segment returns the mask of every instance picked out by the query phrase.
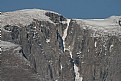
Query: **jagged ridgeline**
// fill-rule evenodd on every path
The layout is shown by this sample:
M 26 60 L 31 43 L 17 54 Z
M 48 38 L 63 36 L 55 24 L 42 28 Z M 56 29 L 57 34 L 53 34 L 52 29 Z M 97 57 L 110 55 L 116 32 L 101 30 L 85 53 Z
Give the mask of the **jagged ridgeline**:
M 120 21 L 121 16 L 112 16 L 108 18 L 104 19 L 69 19 L 57 13 L 50 11 L 35 9 L 24 9 L 26 10 L 21 10 L 10 12 L 1 12 L 0 15 L 0 25 L 1 29 L 0 31 L 1 35 L 0 48 L 0 81 L 121 81 L 121 19 Z

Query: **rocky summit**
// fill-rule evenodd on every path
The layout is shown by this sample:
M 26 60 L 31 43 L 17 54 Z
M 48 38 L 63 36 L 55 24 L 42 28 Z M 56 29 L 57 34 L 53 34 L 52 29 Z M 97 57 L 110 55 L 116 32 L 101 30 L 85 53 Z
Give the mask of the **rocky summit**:
M 37 9 L 23 9 L 25 10 L 21 10 L 10 12 L 1 12 L 0 15 L 0 71 L 0 81 L 121 81 L 121 20 L 120 22 L 121 16 L 112 16 L 108 18 L 104 19 L 69 19 L 65 17 L 60 14 L 50 11 Z

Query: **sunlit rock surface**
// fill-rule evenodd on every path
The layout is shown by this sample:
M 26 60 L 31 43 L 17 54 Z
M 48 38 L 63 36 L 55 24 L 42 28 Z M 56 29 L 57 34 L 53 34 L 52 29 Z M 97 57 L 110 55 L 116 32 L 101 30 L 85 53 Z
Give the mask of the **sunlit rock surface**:
M 1 36 L 0 47 L 0 81 L 121 81 L 121 31 L 120 20 L 121 16 L 112 16 L 108 18 L 104 19 L 69 19 L 57 13 L 50 11 L 35 9 L 24 9 L 26 10 L 21 10 L 10 12 L 1 12 L 0 17 L 0 23 L 1 31 L 0 29 Z

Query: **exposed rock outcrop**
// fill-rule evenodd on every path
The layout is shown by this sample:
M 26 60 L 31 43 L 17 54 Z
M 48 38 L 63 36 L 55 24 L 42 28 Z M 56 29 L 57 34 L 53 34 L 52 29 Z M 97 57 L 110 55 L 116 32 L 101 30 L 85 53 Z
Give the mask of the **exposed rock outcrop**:
M 22 10 L 11 12 L 7 12 L 0 14 L 1 39 L 0 46 L 1 46 L 0 63 L 0 81 L 120 81 L 121 79 L 121 27 L 120 27 L 118 22 L 121 17 L 119 16 L 113 16 L 109 18 L 105 19 L 68 19 L 57 13 L 50 11 L 41 10 L 37 9 L 25 9 L 27 10 Z

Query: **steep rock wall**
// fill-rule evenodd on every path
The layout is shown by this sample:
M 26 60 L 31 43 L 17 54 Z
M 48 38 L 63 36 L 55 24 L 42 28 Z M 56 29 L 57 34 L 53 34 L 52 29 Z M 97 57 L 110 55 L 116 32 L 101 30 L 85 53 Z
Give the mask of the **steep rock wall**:
M 38 81 L 119 81 L 121 80 L 120 75 L 121 77 L 121 39 L 121 30 L 120 25 L 113 20 L 117 20 L 116 21 L 120 18 L 118 17 L 112 17 L 108 19 L 102 20 L 87 20 L 69 19 L 65 18 L 59 14 L 52 12 L 42 12 L 38 10 L 22 10 L 24 11 L 13 12 L 13 14 L 17 14 L 23 16 L 22 12 L 26 13 L 25 12 L 29 15 L 30 11 L 34 15 L 35 13 L 32 12 L 37 12 L 41 13 L 41 16 L 45 13 L 45 19 L 39 18 L 41 19 L 36 19 L 40 17 L 40 16 L 31 16 L 32 21 L 26 24 L 22 22 L 20 23 L 21 20 L 14 21 L 15 23 L 11 21 L 18 18 L 16 15 L 14 19 L 6 20 L 8 18 L 4 17 L 3 21 L 1 16 L 1 20 L 4 24 L 1 23 L 1 31 L 2 35 L 1 40 L 3 41 L 7 41 L 16 44 L 22 48 L 19 51 L 24 59 L 25 63 L 26 61 L 30 62 L 30 66 L 33 72 L 35 73 L 29 73 L 32 74 L 36 73 L 36 77 L 39 77 Z M 9 81 L 10 77 L 5 77 L 1 72 L 2 77 L 0 77 L 0 79 L 5 81 Z M 11 54 L 12 49 L 1 53 L 1 55 L 6 55 L 10 52 Z M 3 59 L 3 57 L 7 59 L 7 56 L 1 56 Z M 6 60 L 1 60 L 1 64 L 2 63 Z M 2 70 L 1 71 L 6 74 L 7 73 Z M 25 22 L 26 21 L 26 15 L 24 21 Z M 9 15 L 11 14 L 7 13 L 5 14 Z M 12 53 L 16 55 L 18 53 Z M 15 58 L 11 57 L 9 58 L 13 59 Z M 3 68 L 2 64 L 0 68 Z M 29 16 L 27 16 L 28 19 L 30 17 Z M 18 81 L 20 80 L 16 79 L 14 79 Z M 32 17 L 37 17 L 35 18 Z M 20 77 L 22 76 L 21 74 Z M 29 75 L 24 75 L 27 76 Z

